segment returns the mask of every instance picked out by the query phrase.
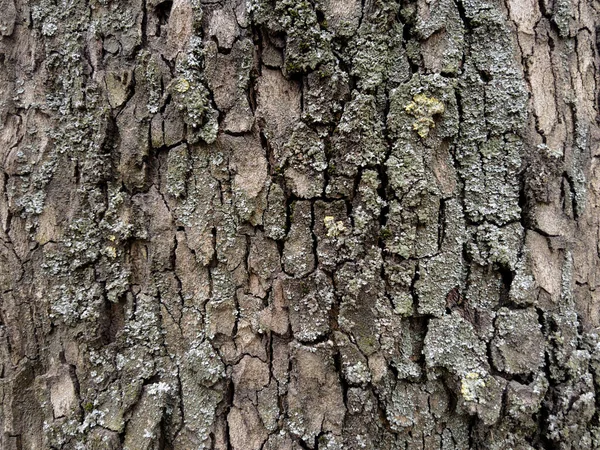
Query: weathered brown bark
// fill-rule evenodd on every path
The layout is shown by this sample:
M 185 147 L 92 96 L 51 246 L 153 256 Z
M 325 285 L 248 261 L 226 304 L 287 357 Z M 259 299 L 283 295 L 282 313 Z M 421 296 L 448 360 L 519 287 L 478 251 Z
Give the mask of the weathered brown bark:
M 0 0 L 0 245 L 0 448 L 5 449 L 468 449 L 600 449 L 599 397 L 600 349 L 600 176 L 598 172 L 598 2 L 581 0 L 222 0 L 123 0 Z

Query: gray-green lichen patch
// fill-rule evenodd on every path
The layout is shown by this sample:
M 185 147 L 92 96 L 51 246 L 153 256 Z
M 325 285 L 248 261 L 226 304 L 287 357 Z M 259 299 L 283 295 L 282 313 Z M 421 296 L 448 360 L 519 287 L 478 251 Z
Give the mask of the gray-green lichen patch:
M 502 397 L 506 381 L 489 373 L 486 344 L 477 337 L 471 324 L 454 312 L 452 314 L 430 320 L 423 351 L 426 363 L 431 369 L 442 368 L 450 372 L 456 381 L 455 393 L 460 396 L 462 406 L 471 414 L 476 414 L 486 425 L 492 425 L 499 419 L 502 406 Z
M 499 370 L 511 374 L 526 374 L 535 372 L 544 360 L 544 344 L 537 313 L 533 308 L 512 311 L 502 307 L 498 312 L 494 324 L 496 331 L 494 338 L 491 343 L 493 364 Z
M 74 326 L 80 321 L 91 323 L 97 320 L 101 311 L 104 292 L 113 299 L 125 292 L 130 273 L 127 266 L 120 259 L 121 253 L 118 247 L 117 235 L 109 234 L 103 236 L 97 232 L 97 225 L 88 214 L 72 221 L 59 243 L 53 243 L 45 245 L 42 269 L 54 280 L 48 288 L 49 298 L 50 318 Z M 92 282 L 96 276 L 102 277 L 106 284 L 103 290 Z M 99 265 L 97 273 L 88 267 L 92 263 Z
M 274 183 L 270 185 L 267 201 L 267 207 L 263 216 L 263 221 L 266 235 L 275 240 L 279 240 L 284 238 L 286 234 L 286 208 L 284 192 L 278 184 Z
M 290 322 L 294 336 L 299 342 L 312 342 L 325 335 L 329 332 L 329 317 L 334 298 L 334 292 L 332 283 L 328 276 L 321 271 L 316 271 L 307 278 L 299 280 L 291 279 L 283 281 L 283 290 L 289 306 L 289 312 Z
M 523 129 L 527 118 L 527 96 L 521 67 L 512 56 L 515 43 L 508 30 L 503 14 L 496 10 L 488 10 L 476 15 L 472 46 L 472 59 L 473 69 L 488 79 L 490 88 L 485 91 L 484 107 L 486 124 L 494 134 L 500 135 L 509 132 L 515 133 Z M 466 73 L 470 77 L 473 73 L 471 68 L 467 67 Z
M 403 24 L 396 21 L 390 28 L 389 24 L 390 19 L 398 14 L 399 5 L 395 2 L 387 1 L 380 1 L 363 9 L 363 17 L 359 28 L 349 43 L 345 57 L 352 66 L 350 73 L 358 78 L 358 87 L 364 92 L 374 92 L 378 86 L 387 86 L 392 88 L 407 80 L 410 75 L 410 68 L 402 44 Z
M 137 57 L 138 63 L 134 72 L 136 85 L 135 95 L 142 96 L 147 96 L 146 110 L 148 114 L 156 114 L 159 110 L 161 106 L 162 89 L 163 81 L 163 67 L 160 67 L 165 63 L 147 51 L 141 51 Z M 139 118 L 143 117 L 144 111 L 136 111 L 136 117 Z
M 186 188 L 186 182 L 190 169 L 190 163 L 187 145 L 183 144 L 170 150 L 169 151 L 167 163 L 168 164 L 167 173 L 167 192 L 175 197 L 180 197 L 185 196 Z
M 300 198 L 311 198 L 321 196 L 325 185 L 325 176 L 324 172 L 328 165 L 325 153 L 325 146 L 319 135 L 303 123 L 299 123 L 292 133 L 289 141 L 284 145 L 281 160 L 276 163 L 275 170 L 283 170 L 286 184 L 291 190 L 293 194 Z
M 330 182 L 326 189 L 327 196 L 342 196 L 350 194 L 343 186 L 343 180 L 354 177 L 358 173 L 358 168 L 382 163 L 386 155 L 387 146 L 383 134 L 383 121 L 377 110 L 375 96 L 367 95 L 354 91 L 352 100 L 346 104 L 342 117 L 334 132 L 332 139 L 332 154 L 329 164 Z
M 387 417 L 393 430 L 397 432 L 401 432 L 408 428 L 411 428 L 419 421 L 418 414 L 414 414 L 417 410 L 420 397 L 419 389 L 407 383 L 398 383 L 392 395 L 390 404 L 387 413 Z
M 509 382 L 507 388 L 507 401 L 508 415 L 522 423 L 531 426 L 535 426 L 531 417 L 538 412 L 542 406 L 542 402 L 549 386 L 548 380 L 542 375 L 537 375 L 533 381 L 529 384 L 524 385 L 516 381 Z
M 189 156 L 190 170 L 189 175 L 186 179 L 186 196 L 178 200 L 172 209 L 173 218 L 177 224 L 185 227 L 187 244 L 193 252 L 198 263 L 206 266 L 211 260 L 215 251 L 213 239 L 213 225 L 219 212 L 220 203 L 218 194 L 219 178 L 222 172 L 228 173 L 228 154 L 218 147 L 210 156 L 204 146 L 197 145 L 189 148 Z M 231 224 L 227 228 L 224 223 L 222 229 L 230 228 Z
M 332 139 L 332 150 L 337 173 L 349 176 L 355 175 L 357 167 L 382 163 L 386 150 L 386 146 L 383 136 L 383 124 L 376 108 L 375 96 L 367 95 L 354 91 L 352 100 L 346 104 L 343 114 Z
M 598 433 L 590 423 L 596 411 L 596 407 L 594 399 L 594 393 L 596 389 L 590 369 L 590 360 L 592 356 L 587 349 L 572 350 L 567 365 L 568 375 L 557 383 L 555 389 L 556 409 L 550 412 L 548 419 L 549 429 L 547 436 L 556 446 L 567 440 L 574 443 L 579 448 L 589 448 L 592 441 L 592 434 Z M 550 380 L 555 379 L 556 372 L 552 370 Z M 598 340 L 593 336 L 591 340 Z
M 217 406 L 223 397 L 222 391 L 217 384 L 225 375 L 224 366 L 218 355 L 206 340 L 202 342 L 195 342 L 182 359 L 180 364 L 179 375 L 181 382 L 181 392 L 183 405 L 182 412 L 186 418 L 184 426 L 177 438 L 176 444 L 187 446 L 193 445 L 202 449 L 211 447 L 211 432 L 215 419 Z
M 574 13 L 574 6 L 570 0 L 557 0 L 553 6 L 553 10 L 552 19 L 558 28 L 560 36 L 564 38 L 570 35 Z
M 528 254 L 528 250 L 525 247 L 524 254 L 517 262 L 513 279 L 511 283 L 509 295 L 510 301 L 517 305 L 528 306 L 535 305 L 537 301 L 536 295 L 538 286 L 532 273 L 529 268 L 532 262 Z
M 461 254 L 449 253 L 443 253 L 430 258 L 419 265 L 419 278 L 415 284 L 415 290 L 418 300 L 418 312 L 421 314 L 429 314 L 438 317 L 444 314 L 447 306 L 446 299 L 450 292 L 457 287 L 462 285 L 463 260 Z
M 488 221 L 502 225 L 520 219 L 521 210 L 518 204 L 519 198 L 519 187 L 518 176 L 521 166 L 521 153 L 523 149 L 520 139 L 514 135 L 507 135 L 503 138 L 493 138 L 476 145 L 463 145 L 457 155 L 460 176 L 465 180 L 465 211 L 468 218 L 474 222 Z
M 569 172 L 571 177 L 573 204 L 573 217 L 582 216 L 586 208 L 586 197 L 587 187 L 586 176 L 582 168 L 584 164 L 590 143 L 589 144 L 590 134 L 590 127 L 587 121 L 580 120 L 577 114 L 575 116 L 575 145 L 573 159 Z
M 414 312 L 413 299 L 411 291 L 411 287 L 414 281 L 416 270 L 416 262 L 411 260 L 406 260 L 399 263 L 391 259 L 385 261 L 384 268 L 384 272 L 387 283 L 386 291 L 389 293 L 394 309 L 394 313 L 404 316 L 410 316 Z
M 380 192 L 383 187 L 379 174 L 375 171 L 370 169 L 365 169 L 362 173 L 355 196 L 353 200 L 351 217 L 352 229 L 352 235 L 345 243 L 350 257 L 359 257 L 367 251 L 372 245 L 379 244 L 381 236 L 381 223 L 380 221 L 383 209 L 388 203 L 381 197 Z M 335 232 L 341 232 L 339 221 L 333 223 Z M 342 225 L 347 233 L 346 225 Z
M 348 74 L 339 67 L 339 63 L 335 62 L 330 62 L 309 73 L 306 77 L 306 83 L 303 93 L 303 117 L 307 122 L 328 124 L 335 123 L 335 117 L 343 110 L 343 102 L 347 97 L 350 91 Z
M 432 256 L 438 251 L 438 234 L 439 192 L 434 185 L 427 184 L 424 179 L 414 184 L 414 189 L 406 188 L 409 192 L 402 201 L 394 200 L 389 202 L 388 220 L 382 235 L 387 250 L 404 258 Z M 392 156 L 388 161 L 389 172 L 396 178 L 399 171 L 403 164 Z
M 166 407 L 164 397 L 164 393 L 161 388 L 154 385 L 149 385 L 145 387 L 140 399 L 133 412 L 132 417 L 128 423 L 129 431 L 126 435 L 125 441 L 123 445 L 123 450 L 133 450 L 139 448 L 149 447 L 158 438 L 160 438 L 162 431 L 160 426 L 164 416 Z
M 512 59 L 514 44 L 510 35 L 506 30 L 504 17 L 497 10 L 485 8 L 476 1 L 465 6 L 465 14 L 474 21 L 472 56 L 466 64 L 459 84 L 462 118 L 455 154 L 459 176 L 464 182 L 464 201 L 466 218 L 474 223 L 490 222 L 495 225 L 483 224 L 473 231 L 476 243 L 469 245 L 468 252 L 479 265 L 494 263 L 515 271 L 523 237 L 521 224 L 517 223 L 521 216 L 519 204 L 519 172 L 521 168 L 522 139 L 519 134 L 523 130 L 527 117 L 526 97 L 521 66 Z
M 409 18 L 414 21 L 414 31 L 419 40 L 419 45 L 414 47 L 419 48 L 420 58 L 427 69 L 444 74 L 457 74 L 462 63 L 462 57 L 465 46 L 465 29 L 459 13 L 458 5 L 453 0 L 443 0 L 436 3 L 418 3 L 414 17 Z
M 356 346 L 350 340 L 345 334 L 338 332 L 334 332 L 335 342 L 340 351 L 342 367 L 342 373 L 347 383 L 353 386 L 366 386 L 371 380 L 371 371 L 368 364 L 368 361 Z
M 469 372 L 460 380 L 460 391 L 463 401 L 462 406 L 466 408 L 471 414 L 477 414 L 485 425 L 494 425 L 500 417 L 502 409 L 502 401 L 503 395 L 506 385 L 506 380 L 497 376 L 487 375 L 482 375 L 477 372 Z
M 326 269 L 331 270 L 335 268 L 338 264 L 349 256 L 349 251 L 348 247 L 352 228 L 350 220 L 347 216 L 346 205 L 344 201 L 340 200 L 332 202 L 325 202 L 320 200 L 314 203 L 314 222 L 313 231 L 317 239 L 317 254 L 320 264 Z
M 474 321 L 474 327 L 479 337 L 487 342 L 493 337 L 494 331 L 494 320 L 496 316 L 496 311 L 500 305 L 500 299 L 504 294 L 505 286 L 501 274 L 496 272 L 490 272 L 488 266 L 481 266 L 478 264 L 471 264 L 465 281 L 466 287 L 462 301 L 463 310 L 466 310 L 467 317 L 476 318 Z
M 429 380 L 422 384 L 402 382 L 397 383 L 390 394 L 386 395 L 388 407 L 386 411 L 386 416 L 391 428 L 396 432 L 409 434 L 406 440 L 410 445 L 425 448 L 468 448 L 469 434 L 467 422 L 464 418 L 453 417 L 446 412 L 450 401 L 450 395 L 439 380 Z M 442 433 L 437 433 L 434 428 L 441 424 L 444 429 Z
M 303 0 L 299 1 L 281 0 L 272 3 L 264 0 L 252 0 L 245 5 L 255 25 L 267 25 L 272 30 L 285 33 L 286 40 L 284 52 L 284 66 L 287 73 L 291 74 L 308 72 L 327 62 L 331 62 L 334 58 L 331 47 L 332 34 L 328 31 L 325 23 L 320 23 L 317 14 L 317 9 L 311 2 Z
M 177 106 L 184 114 L 184 120 L 189 127 L 188 132 L 188 142 L 193 144 L 201 139 L 209 144 L 216 140 L 218 128 L 218 112 L 213 107 L 210 94 L 203 75 L 204 65 L 202 42 L 198 37 L 191 37 L 187 52 L 183 58 L 178 61 L 176 71 L 177 75 L 169 85 L 168 90 Z
M 473 259 L 480 265 L 496 264 L 514 271 L 518 263 L 518 253 L 524 237 L 524 231 L 522 225 L 518 222 L 514 222 L 510 224 L 502 227 L 487 223 L 479 226 L 471 230 L 473 234 L 473 240 L 467 246 L 467 250 Z
M 423 351 L 427 366 L 431 368 L 441 367 L 462 378 L 469 373 L 477 373 L 484 377 L 487 372 L 487 361 L 485 344 L 475 335 L 472 325 L 457 314 L 455 313 L 430 320 L 427 334 Z
M 290 0 L 280 0 L 275 3 L 274 13 L 280 25 L 286 33 L 286 42 L 284 62 L 286 71 L 291 74 L 312 71 L 319 65 L 330 61 L 334 58 L 331 49 L 331 33 L 321 27 L 317 18 L 317 13 L 313 5 L 307 0 L 294 1 Z
M 391 91 L 390 96 L 390 110 L 387 116 L 387 129 L 393 140 L 391 152 L 385 163 L 389 186 L 395 197 L 390 201 L 387 221 L 382 237 L 387 250 L 404 258 L 433 256 L 439 251 L 440 239 L 440 214 L 442 189 L 446 190 L 445 185 L 438 182 L 439 174 L 428 168 L 436 166 L 438 159 L 435 148 L 442 145 L 443 140 L 454 138 L 458 130 L 458 112 L 453 83 L 448 82 L 438 75 L 426 76 L 414 75 L 410 81 Z M 415 125 L 420 135 L 414 132 Z

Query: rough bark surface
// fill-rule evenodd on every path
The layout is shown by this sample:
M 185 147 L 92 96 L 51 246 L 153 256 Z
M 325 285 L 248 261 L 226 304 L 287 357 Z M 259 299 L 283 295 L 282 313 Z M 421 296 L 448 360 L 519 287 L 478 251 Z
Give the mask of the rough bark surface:
M 229 0 L 218 2 L 193 0 L 0 0 L 0 416 L 2 449 L 217 449 L 228 450 L 367 449 L 600 449 L 600 339 L 600 185 L 598 107 L 598 2 L 590 0 Z

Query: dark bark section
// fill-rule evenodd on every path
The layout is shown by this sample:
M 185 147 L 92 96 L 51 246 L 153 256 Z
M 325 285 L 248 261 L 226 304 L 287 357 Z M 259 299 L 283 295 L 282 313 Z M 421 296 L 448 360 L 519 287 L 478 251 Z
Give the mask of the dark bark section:
M 0 177 L 0 329 L 1 449 L 397 449 L 600 449 L 600 429 L 596 395 L 600 373 L 599 260 L 597 30 L 598 4 L 573 0 L 420 0 L 415 2 L 380 0 L 241 0 L 219 3 L 194 0 L 0 1 Z

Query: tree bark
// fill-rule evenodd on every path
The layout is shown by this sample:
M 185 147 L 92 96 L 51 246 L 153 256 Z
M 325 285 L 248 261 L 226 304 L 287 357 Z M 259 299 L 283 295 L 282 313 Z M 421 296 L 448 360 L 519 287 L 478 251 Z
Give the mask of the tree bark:
M 600 199 L 598 103 L 598 1 L 588 0 L 225 0 L 221 2 L 193 0 L 0 0 L 0 300 L 0 449 L 209 449 L 232 450 L 363 449 L 600 449 L 600 338 Z

